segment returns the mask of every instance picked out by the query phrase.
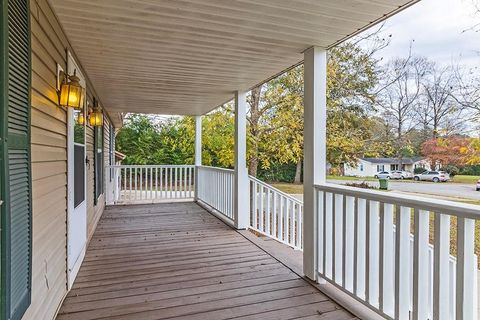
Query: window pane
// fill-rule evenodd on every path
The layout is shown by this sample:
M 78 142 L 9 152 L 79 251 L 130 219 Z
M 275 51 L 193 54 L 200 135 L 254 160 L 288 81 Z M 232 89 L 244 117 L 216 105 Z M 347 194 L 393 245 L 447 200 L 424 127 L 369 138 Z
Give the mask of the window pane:
M 84 178 L 85 174 L 84 169 L 85 171 L 84 158 L 84 146 L 78 145 L 74 145 L 74 177 L 75 175 L 74 184 L 74 207 L 76 207 L 85 200 L 85 183 Z
M 75 110 L 74 113 L 74 119 L 75 123 L 74 128 L 74 142 L 77 143 L 84 144 L 85 142 L 85 134 L 84 136 L 85 130 L 85 126 L 83 125 L 78 124 L 78 120 L 80 113 L 79 111 Z

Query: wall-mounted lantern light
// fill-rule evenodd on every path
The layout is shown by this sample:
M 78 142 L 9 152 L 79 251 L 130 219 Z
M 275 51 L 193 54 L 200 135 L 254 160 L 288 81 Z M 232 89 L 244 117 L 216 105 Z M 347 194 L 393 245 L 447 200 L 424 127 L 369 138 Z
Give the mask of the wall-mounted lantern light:
M 82 111 L 78 113 L 77 118 L 77 124 L 83 126 L 85 123 L 85 117 L 83 111 Z
M 84 90 L 80 83 L 80 78 L 76 74 L 76 70 L 74 70 L 74 75 L 69 75 L 65 73 L 61 72 L 59 76 L 63 76 L 63 81 L 60 88 L 60 94 L 59 101 L 61 106 L 70 107 L 74 108 L 79 109 L 83 108 Z
M 94 127 L 103 125 L 103 113 L 98 106 L 98 104 L 94 98 L 94 106 L 92 111 L 90 111 L 89 116 L 89 124 Z

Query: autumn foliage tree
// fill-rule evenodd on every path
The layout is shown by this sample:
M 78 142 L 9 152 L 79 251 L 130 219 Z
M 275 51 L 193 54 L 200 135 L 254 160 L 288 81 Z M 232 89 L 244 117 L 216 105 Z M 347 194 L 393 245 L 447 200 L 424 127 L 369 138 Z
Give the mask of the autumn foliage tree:
M 471 141 L 469 138 L 458 136 L 451 136 L 449 137 L 445 137 L 427 140 L 422 146 L 422 154 L 430 160 L 434 164 L 438 164 L 443 167 L 450 166 L 463 166 L 468 164 L 467 154 L 470 147 Z

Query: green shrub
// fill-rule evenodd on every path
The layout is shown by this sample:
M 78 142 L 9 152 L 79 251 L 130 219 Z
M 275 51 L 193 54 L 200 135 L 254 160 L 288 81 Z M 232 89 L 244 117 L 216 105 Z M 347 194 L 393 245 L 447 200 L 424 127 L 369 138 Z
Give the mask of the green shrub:
M 284 164 L 272 163 L 269 169 L 263 169 L 259 166 L 257 174 L 258 178 L 263 181 L 274 182 L 286 182 L 290 183 L 294 182 L 296 170 L 296 164 L 292 163 Z
M 466 166 L 459 168 L 458 174 L 461 175 L 470 175 L 479 176 L 480 174 L 480 165 L 468 165 L 470 166 Z
M 448 173 L 451 176 L 449 177 L 453 177 L 459 173 L 459 168 L 455 166 L 451 165 L 447 165 L 446 167 L 440 169 L 440 171 L 444 171 Z
M 418 167 L 414 169 L 414 174 L 419 174 L 424 172 L 425 171 L 427 170 L 424 168 Z

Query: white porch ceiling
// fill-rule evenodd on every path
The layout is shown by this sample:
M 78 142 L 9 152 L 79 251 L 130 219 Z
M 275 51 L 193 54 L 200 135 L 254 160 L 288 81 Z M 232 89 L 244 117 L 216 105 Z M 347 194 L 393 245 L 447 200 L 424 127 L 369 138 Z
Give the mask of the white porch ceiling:
M 130 112 L 168 114 L 204 114 L 232 98 L 234 91 L 248 89 L 302 61 L 304 50 L 313 45 L 329 47 L 407 7 L 418 0 L 180 0 L 50 0 L 53 7 L 81 63 L 95 87 L 103 104 L 109 112 Z

